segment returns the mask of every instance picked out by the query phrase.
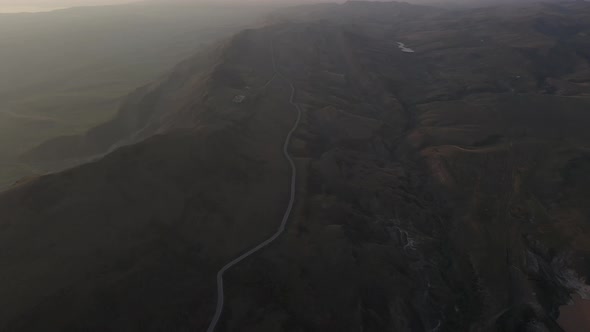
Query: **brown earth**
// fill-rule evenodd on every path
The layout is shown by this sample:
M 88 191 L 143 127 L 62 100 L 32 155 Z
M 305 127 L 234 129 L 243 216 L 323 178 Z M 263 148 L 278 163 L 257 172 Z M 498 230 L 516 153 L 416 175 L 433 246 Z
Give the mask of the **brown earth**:
M 560 307 L 560 316 L 558 321 L 561 326 L 565 331 L 570 332 L 582 332 L 590 330 L 590 301 L 582 298 L 577 295 L 573 297 L 573 301 L 571 304 Z

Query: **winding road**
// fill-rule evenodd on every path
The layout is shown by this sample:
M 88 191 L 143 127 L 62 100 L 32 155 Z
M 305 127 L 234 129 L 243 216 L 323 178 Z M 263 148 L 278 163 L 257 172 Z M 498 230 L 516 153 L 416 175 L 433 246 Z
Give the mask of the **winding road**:
M 291 94 L 289 102 L 297 112 L 297 118 L 293 126 L 287 135 L 283 147 L 283 152 L 284 156 L 290 164 L 291 170 L 290 199 L 278 229 L 272 236 L 240 256 L 231 261 L 221 268 L 217 274 L 217 305 L 215 313 L 209 326 L 206 332 L 214 332 L 215 329 L 221 317 L 224 305 L 224 294 L 223 277 L 226 271 L 250 256 L 259 251 L 274 241 L 285 231 L 286 225 L 291 213 L 294 203 L 296 191 L 296 183 L 297 175 L 295 163 L 290 155 L 288 150 L 292 136 L 298 127 L 301 119 L 302 113 L 299 105 L 294 102 L 295 94 L 296 90 L 291 81 L 288 81 L 291 88 Z M 271 42 L 271 51 L 274 74 L 270 81 L 265 84 L 264 89 L 278 76 L 286 79 L 277 69 L 274 52 L 274 47 Z

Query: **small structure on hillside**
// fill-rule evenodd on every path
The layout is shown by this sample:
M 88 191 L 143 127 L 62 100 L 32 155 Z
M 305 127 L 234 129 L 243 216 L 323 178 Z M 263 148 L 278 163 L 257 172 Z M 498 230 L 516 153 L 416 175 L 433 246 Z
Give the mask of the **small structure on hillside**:
M 247 98 L 246 97 L 245 95 L 237 95 L 233 98 L 233 102 L 236 103 L 241 104 L 239 103 L 245 102 L 243 101 Z
M 397 42 L 399 48 L 402 52 L 407 53 L 413 53 L 416 52 L 412 49 L 407 47 L 406 46 L 405 44 L 401 42 Z

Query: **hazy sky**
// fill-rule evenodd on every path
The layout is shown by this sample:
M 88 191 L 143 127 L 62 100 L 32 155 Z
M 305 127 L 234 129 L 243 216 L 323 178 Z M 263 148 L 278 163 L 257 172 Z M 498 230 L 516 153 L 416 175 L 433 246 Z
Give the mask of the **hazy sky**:
M 0 6 L 13 6 L 17 7 L 34 6 L 62 7 L 67 6 L 99 5 L 104 4 L 112 4 L 134 2 L 133 0 L 0 0 Z
M 164 3 L 178 2 L 219 4 L 236 3 L 243 4 L 270 3 L 297 4 L 321 2 L 343 2 L 347 0 L 0 0 L 0 14 L 5 13 L 41 12 L 71 7 L 85 6 L 112 5 L 146 1 Z M 392 1 L 390 0 L 377 0 L 380 1 Z
M 142 0 L 0 0 L 0 7 L 33 7 L 37 6 L 42 7 L 62 7 L 81 6 L 104 5 L 127 3 L 134 2 L 139 2 Z M 254 2 L 278 2 L 282 1 L 287 2 L 316 2 L 335 1 L 333 0 L 266 0 L 150 0 L 152 1 L 169 2 L 169 1 L 192 2 L 207 2 L 211 3 L 224 2 L 235 2 L 239 3 Z

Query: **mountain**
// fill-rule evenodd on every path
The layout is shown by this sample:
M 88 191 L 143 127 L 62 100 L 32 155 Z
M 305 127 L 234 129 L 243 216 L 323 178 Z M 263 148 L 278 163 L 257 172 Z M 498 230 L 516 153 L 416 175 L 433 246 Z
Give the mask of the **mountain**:
M 4 78 L 0 82 L 0 191 L 21 178 L 63 169 L 70 165 L 77 165 L 81 160 L 47 159 L 41 154 L 36 158 L 21 158 L 24 154 L 47 141 L 57 138 L 80 136 L 90 129 L 113 118 L 128 92 L 168 74 L 174 65 L 213 45 L 221 38 L 227 38 L 246 27 L 259 25 L 259 20 L 279 6 L 275 5 L 237 5 L 233 7 L 215 5 L 183 4 L 163 4 L 140 2 L 126 5 L 73 8 L 44 13 L 26 14 L 0 14 L 0 76 Z
M 590 4 L 581 2 L 454 10 L 400 3 L 349 2 L 341 4 L 303 6 L 280 11 L 267 26 L 245 30 L 210 51 L 186 60 L 160 81 L 132 93 L 116 118 L 86 134 L 83 146 L 109 152 L 96 160 L 63 172 L 26 180 L 0 195 L 0 331 L 205 331 L 216 307 L 216 272 L 231 260 L 268 238 L 277 229 L 289 198 L 290 171 L 281 147 L 297 116 L 290 95 L 304 112 L 288 150 L 297 163 L 296 202 L 286 231 L 275 243 L 226 272 L 225 309 L 217 331 L 564 331 L 558 323 L 560 308 L 569 302 L 571 294 L 589 295 L 588 234 L 590 167 L 588 123 L 590 100 Z

